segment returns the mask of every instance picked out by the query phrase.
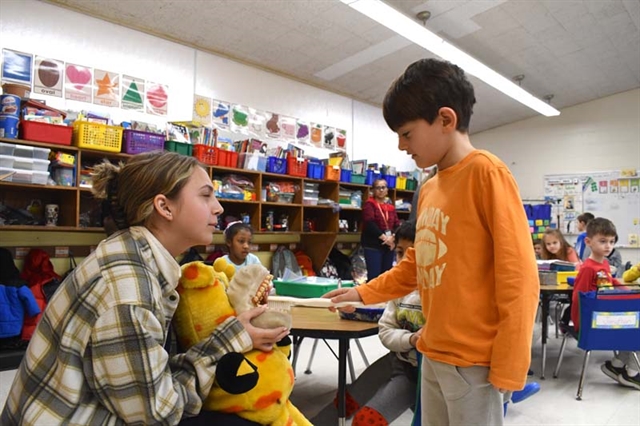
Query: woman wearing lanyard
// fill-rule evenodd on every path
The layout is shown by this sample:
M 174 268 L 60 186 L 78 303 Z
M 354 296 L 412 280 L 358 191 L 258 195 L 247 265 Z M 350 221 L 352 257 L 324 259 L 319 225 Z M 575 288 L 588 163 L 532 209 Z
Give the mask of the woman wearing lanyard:
M 394 249 L 395 245 L 393 231 L 399 226 L 399 220 L 397 214 L 393 205 L 388 203 L 388 189 L 386 180 L 379 179 L 373 182 L 373 196 L 366 201 L 363 210 L 363 230 L 361 236 L 361 243 L 364 249 L 368 275 L 368 280 L 372 279 L 391 268 L 394 260 Z

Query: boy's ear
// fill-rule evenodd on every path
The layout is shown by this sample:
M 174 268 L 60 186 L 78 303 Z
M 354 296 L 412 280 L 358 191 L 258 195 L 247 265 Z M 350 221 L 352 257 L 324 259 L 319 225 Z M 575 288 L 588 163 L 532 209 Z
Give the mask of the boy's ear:
M 590 245 L 591 241 L 592 241 L 590 237 L 585 237 L 584 241 L 586 245 L 590 247 Z
M 438 119 L 442 120 L 443 129 L 447 132 L 455 131 L 457 127 L 457 115 L 453 109 L 449 107 L 441 107 L 438 112 Z

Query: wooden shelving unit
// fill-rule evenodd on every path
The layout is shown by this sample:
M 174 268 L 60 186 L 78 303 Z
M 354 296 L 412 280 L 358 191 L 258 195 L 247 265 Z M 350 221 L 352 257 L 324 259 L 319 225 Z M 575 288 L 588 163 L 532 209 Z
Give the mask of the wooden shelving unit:
M 304 182 L 318 183 L 320 197 L 338 202 L 340 188 L 361 191 L 363 203 L 369 196 L 371 188 L 367 185 L 319 180 L 226 167 L 207 166 L 209 174 L 212 179 L 238 173 L 253 182 L 258 198 L 254 201 L 219 199 L 226 213 L 236 215 L 249 214 L 251 224 L 263 241 L 273 235 L 275 242 L 282 235 L 295 236 L 305 252 L 311 257 L 315 270 L 323 265 L 336 241 L 354 242 L 359 240 L 359 232 L 339 233 L 339 219 L 348 220 L 351 224 L 360 223 L 363 209 L 346 207 L 336 211 L 331 206 L 321 205 L 315 206 L 303 205 L 303 195 Z M 0 201 L 12 207 L 23 208 L 29 204 L 32 199 L 39 199 L 43 204 L 56 204 L 60 206 L 59 226 L 54 227 L 18 225 L 14 226 L 0 226 L 0 236 L 3 231 L 39 232 L 44 231 L 83 232 L 98 233 L 103 231 L 94 220 L 90 222 L 88 227 L 81 226 L 81 216 L 98 217 L 99 205 L 93 198 L 89 188 L 79 187 L 79 173 L 76 173 L 76 186 L 70 187 L 0 182 Z M 113 161 L 125 161 L 131 155 L 120 153 L 112 153 L 78 148 L 71 146 L 34 142 L 25 140 L 0 138 L 0 142 L 47 148 L 73 155 L 76 162 L 76 171 L 82 170 L 83 166 L 91 165 L 106 159 Z M 261 199 L 261 190 L 267 183 L 280 181 L 291 183 L 299 188 L 291 204 L 272 202 Z M 289 229 L 285 232 L 263 232 L 266 214 L 272 210 L 276 221 L 283 216 L 287 216 Z M 393 202 L 399 198 L 411 200 L 414 191 L 389 189 L 389 196 Z M 315 228 L 314 232 L 305 232 L 305 221 L 313 221 Z M 405 213 L 399 212 L 401 220 Z

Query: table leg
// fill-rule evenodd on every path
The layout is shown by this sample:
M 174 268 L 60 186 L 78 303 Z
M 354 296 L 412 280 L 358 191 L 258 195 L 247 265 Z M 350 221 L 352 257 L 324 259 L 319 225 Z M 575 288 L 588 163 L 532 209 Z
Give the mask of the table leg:
M 551 296 L 543 293 L 542 296 L 542 339 L 541 337 L 542 345 L 541 373 L 540 377 L 543 381 L 545 378 L 546 356 L 546 348 L 548 337 L 548 326 L 550 306 L 550 302 Z
M 292 337 L 293 346 L 292 363 L 292 368 L 295 376 L 296 369 L 296 365 L 303 337 L 293 336 Z
M 339 341 L 339 360 L 338 383 L 338 422 L 339 426 L 346 426 L 346 381 L 347 363 L 347 359 L 349 348 L 349 338 L 341 338 Z

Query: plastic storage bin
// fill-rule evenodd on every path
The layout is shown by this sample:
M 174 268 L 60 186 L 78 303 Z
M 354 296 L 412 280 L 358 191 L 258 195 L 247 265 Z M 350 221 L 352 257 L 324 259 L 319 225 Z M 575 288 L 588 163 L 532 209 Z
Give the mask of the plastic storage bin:
M 41 171 L 47 172 L 49 165 L 49 161 L 47 160 L 32 159 L 21 157 L 14 157 L 14 161 L 13 166 L 14 169 L 25 170 Z
M 392 175 L 381 175 L 383 179 L 385 179 L 387 183 L 388 188 L 392 189 L 396 187 L 396 176 Z
M 412 178 L 408 178 L 410 179 L 407 179 L 405 189 L 408 190 L 415 191 L 417 187 L 417 180 Z
M 307 177 L 307 172 L 308 164 L 307 160 L 299 157 L 287 156 L 287 164 L 288 174 L 292 176 L 301 177 Z
M 261 154 L 257 153 L 240 153 L 239 155 L 238 166 L 246 170 L 253 170 L 263 172 L 265 172 L 267 167 L 267 157 Z
M 84 148 L 110 152 L 115 152 L 119 153 L 121 150 L 122 142 L 123 128 L 118 126 L 112 126 L 96 123 L 80 121 L 75 121 L 73 128 L 73 137 L 74 145 L 80 148 Z
M 365 184 L 368 185 L 373 185 L 374 181 L 380 179 L 381 177 L 380 172 L 372 170 L 368 170 L 366 171 Z
M 366 176 L 365 174 L 353 174 L 352 172 L 351 177 L 351 183 L 360 184 L 365 184 Z
M 340 177 L 340 170 L 339 166 L 335 166 L 327 165 L 325 171 L 325 180 L 330 181 L 339 181 Z
M 15 145 L 16 146 L 15 144 L 5 143 L 0 142 L 0 155 L 14 156 Z
M 220 149 L 216 148 L 216 165 L 221 167 L 236 168 L 238 163 L 238 153 L 233 151 L 225 150 Z
M 3 182 L 24 183 L 29 184 L 33 184 L 46 185 L 49 174 L 48 172 L 14 169 L 16 168 L 4 168 L 0 167 L 0 175 L 3 175 L 7 173 L 13 173 L 12 175 L 4 179 L 3 178 Z
M 286 174 L 287 170 L 287 164 L 286 159 L 269 156 L 267 164 L 267 172 L 272 173 L 282 174 Z
M 302 277 L 293 281 L 286 281 L 274 280 L 273 283 L 276 289 L 276 294 L 280 296 L 289 296 L 305 298 L 319 297 L 328 292 L 337 288 L 337 279 L 318 277 Z M 342 280 L 342 287 L 353 287 L 353 281 L 346 281 Z
M 17 157 L 19 157 L 42 160 L 48 160 L 50 151 L 48 148 L 34 147 L 23 145 L 15 145 L 14 147 L 13 154 L 8 154 Z
M 350 183 L 351 181 L 351 176 L 352 172 L 351 170 L 341 169 L 340 174 L 340 180 L 341 182 Z
M 406 188 L 407 177 L 398 176 L 396 178 L 396 189 L 403 190 L 407 189 Z
M 20 126 L 21 138 L 26 140 L 65 145 L 71 145 L 73 131 L 72 127 L 39 122 L 22 120 Z
M 317 160 L 308 160 L 307 171 L 307 177 L 311 179 L 315 179 L 322 180 L 324 179 L 325 171 L 325 165 L 321 161 Z
M 164 136 L 165 135 L 126 129 L 123 133 L 123 147 L 122 152 L 130 154 L 135 154 L 157 150 L 163 150 L 164 146 Z
M 0 155 L 0 168 L 7 169 L 12 169 L 14 164 L 14 157 L 11 155 Z
M 190 156 L 192 155 L 193 147 L 190 143 L 186 143 L 175 141 L 165 141 L 164 147 L 166 151 L 176 152 L 183 155 Z
M 217 156 L 216 153 L 217 149 L 215 146 L 211 146 L 202 144 L 194 144 L 193 147 L 193 156 L 197 158 L 201 163 L 209 165 L 216 165 Z

